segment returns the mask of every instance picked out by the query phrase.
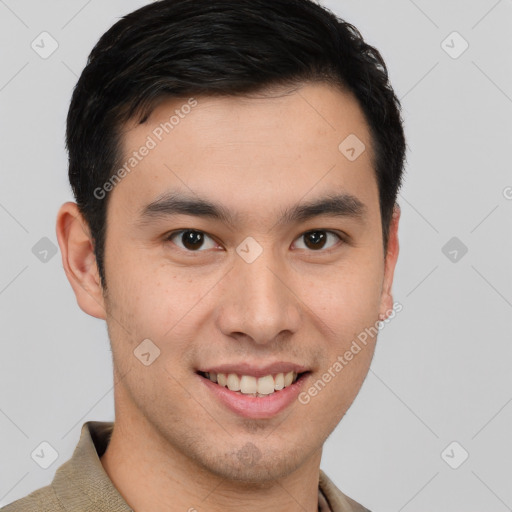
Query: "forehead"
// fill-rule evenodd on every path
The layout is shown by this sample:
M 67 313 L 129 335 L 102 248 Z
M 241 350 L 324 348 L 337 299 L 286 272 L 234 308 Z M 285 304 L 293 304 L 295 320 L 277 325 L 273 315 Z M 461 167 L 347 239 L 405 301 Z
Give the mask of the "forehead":
M 164 194 L 178 189 L 230 205 L 232 210 L 249 217 L 276 210 L 303 198 L 309 200 L 326 193 L 350 193 L 372 208 L 378 205 L 378 191 L 373 168 L 372 145 L 366 121 L 356 99 L 351 95 L 327 84 L 307 84 L 294 91 L 284 89 L 250 96 L 213 96 L 174 98 L 161 101 L 144 123 L 137 125 L 128 123 L 122 137 L 122 161 L 128 171 L 122 181 L 115 188 L 112 200 L 126 202 L 125 207 L 134 213 Z

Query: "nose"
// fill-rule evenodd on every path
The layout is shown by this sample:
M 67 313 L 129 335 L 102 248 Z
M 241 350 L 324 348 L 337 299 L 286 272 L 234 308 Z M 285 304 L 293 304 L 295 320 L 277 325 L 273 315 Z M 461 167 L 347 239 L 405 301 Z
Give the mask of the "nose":
M 236 258 L 234 266 L 226 277 L 224 293 L 217 319 L 220 330 L 227 336 L 240 339 L 249 338 L 254 344 L 265 345 L 280 341 L 281 337 L 290 335 L 298 331 L 302 316 L 300 300 L 294 287 L 294 273 L 286 269 L 285 263 L 274 257 L 272 250 L 267 247 L 254 262 L 249 263 L 240 257 Z

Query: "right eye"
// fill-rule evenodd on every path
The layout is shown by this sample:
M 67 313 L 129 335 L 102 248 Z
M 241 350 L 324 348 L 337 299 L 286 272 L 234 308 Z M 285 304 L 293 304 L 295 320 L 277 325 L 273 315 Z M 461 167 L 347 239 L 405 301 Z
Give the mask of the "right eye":
M 181 230 L 173 231 L 164 239 L 167 241 L 172 241 L 174 244 L 188 252 L 203 252 L 199 249 L 205 244 L 205 239 L 209 239 L 214 244 L 209 247 L 206 247 L 206 249 L 215 247 L 217 244 L 205 233 L 201 231 L 190 229 L 183 229 Z M 175 237 L 179 242 L 174 242 Z

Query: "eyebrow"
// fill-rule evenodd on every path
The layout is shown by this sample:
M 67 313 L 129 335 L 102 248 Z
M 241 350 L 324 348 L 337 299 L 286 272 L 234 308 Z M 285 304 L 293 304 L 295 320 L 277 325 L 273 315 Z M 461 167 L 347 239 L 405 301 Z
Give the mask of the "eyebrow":
M 158 219 L 180 214 L 217 220 L 234 228 L 239 216 L 228 209 L 223 205 L 203 198 L 191 196 L 176 192 L 170 192 L 161 196 L 141 209 L 140 222 L 142 224 Z M 367 209 L 366 205 L 354 195 L 346 193 L 330 194 L 305 203 L 299 203 L 283 210 L 275 226 L 303 222 L 318 216 L 331 216 L 364 220 Z

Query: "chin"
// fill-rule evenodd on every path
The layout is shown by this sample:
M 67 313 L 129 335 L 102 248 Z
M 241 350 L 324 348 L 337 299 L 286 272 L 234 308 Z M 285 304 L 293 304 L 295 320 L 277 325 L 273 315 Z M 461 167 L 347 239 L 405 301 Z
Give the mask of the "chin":
M 224 479 L 235 481 L 240 484 L 246 483 L 249 486 L 257 485 L 263 487 L 267 487 L 275 484 L 275 481 L 292 473 L 305 461 L 300 458 L 298 450 L 292 449 L 288 451 L 268 452 L 262 453 L 255 444 L 248 442 L 241 449 L 217 456 L 213 459 L 203 461 L 204 467 L 209 471 Z

